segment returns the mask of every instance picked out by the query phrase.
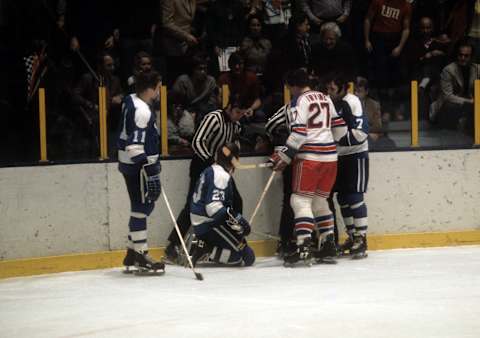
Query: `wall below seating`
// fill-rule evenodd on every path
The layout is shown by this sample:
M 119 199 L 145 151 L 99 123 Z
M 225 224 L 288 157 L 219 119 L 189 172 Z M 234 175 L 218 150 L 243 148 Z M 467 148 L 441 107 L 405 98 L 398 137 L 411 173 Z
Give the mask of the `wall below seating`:
M 0 169 L 0 260 L 5 260 L 118 250 L 124 249 L 129 215 L 129 204 L 125 186 L 115 163 L 88 164 L 6 168 Z M 469 150 L 372 153 L 370 163 L 370 185 L 367 197 L 370 233 L 378 235 L 429 232 L 442 232 L 472 230 L 480 230 L 480 150 Z M 183 206 L 188 185 L 188 160 L 169 160 L 163 162 L 162 182 L 175 214 L 179 213 Z M 280 216 L 282 195 L 282 179 L 278 174 L 253 224 L 254 231 L 276 234 Z M 243 197 L 245 214 L 248 219 L 271 173 L 269 169 L 240 170 L 235 175 L 238 187 Z M 173 225 L 162 199 L 160 199 L 149 221 L 148 233 L 150 247 L 164 246 L 168 235 Z M 243 158 L 242 163 L 260 163 L 266 159 L 260 157 Z M 263 238 L 251 236 L 253 240 Z

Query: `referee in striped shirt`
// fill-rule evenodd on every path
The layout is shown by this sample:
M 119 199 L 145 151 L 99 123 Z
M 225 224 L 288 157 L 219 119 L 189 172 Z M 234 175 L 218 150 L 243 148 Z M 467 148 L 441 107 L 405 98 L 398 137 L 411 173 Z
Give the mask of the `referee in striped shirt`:
M 290 198 L 292 191 L 291 183 L 292 179 L 292 166 L 288 165 L 282 173 L 283 183 L 283 191 L 282 208 L 279 229 L 280 242 L 276 252 L 281 255 L 286 252 L 290 252 L 290 244 L 293 239 L 294 219 L 293 211 L 290 205 Z M 290 122 L 290 117 L 289 112 L 290 108 L 290 104 L 285 104 L 272 116 L 270 117 L 265 126 L 266 132 L 274 146 L 284 145 L 289 134 Z
M 214 155 L 220 147 L 229 142 L 234 142 L 238 140 L 241 130 L 241 126 L 239 122 L 249 107 L 248 103 L 244 103 L 239 95 L 232 94 L 229 99 L 229 103 L 225 109 L 213 111 L 204 116 L 196 131 L 192 142 L 193 154 L 190 166 L 190 181 L 186 204 L 177 219 L 177 223 L 183 236 L 187 233 L 191 225 L 190 216 L 190 204 L 194 191 L 196 182 L 203 170 L 214 163 Z M 165 251 L 166 259 L 174 264 L 177 260 L 179 249 L 179 238 L 174 228 L 168 237 L 169 243 Z M 240 213 L 242 210 L 242 201 L 234 182 L 234 209 Z

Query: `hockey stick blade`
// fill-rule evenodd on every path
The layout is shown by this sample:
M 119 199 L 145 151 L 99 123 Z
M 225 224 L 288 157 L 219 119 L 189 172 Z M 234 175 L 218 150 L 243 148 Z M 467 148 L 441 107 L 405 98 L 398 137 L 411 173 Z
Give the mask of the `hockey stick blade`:
M 185 254 L 188 261 L 188 264 L 190 268 L 194 274 L 196 279 L 200 281 L 203 281 L 203 275 L 200 273 L 196 272 L 188 251 L 179 228 L 167 197 L 165 189 L 163 187 L 162 191 L 162 195 L 163 195 L 166 206 L 172 220 L 183 250 Z

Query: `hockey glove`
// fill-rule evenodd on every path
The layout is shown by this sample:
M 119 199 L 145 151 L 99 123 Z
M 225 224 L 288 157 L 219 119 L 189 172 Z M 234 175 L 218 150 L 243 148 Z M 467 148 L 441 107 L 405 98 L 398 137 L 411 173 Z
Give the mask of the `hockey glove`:
M 143 165 L 140 173 L 141 177 L 142 186 L 144 190 L 144 194 L 145 200 L 150 202 L 154 202 L 158 199 L 161 194 L 161 190 L 160 173 L 161 169 L 160 162 L 155 162 L 157 163 L 147 164 Z
M 269 161 L 273 163 L 273 170 L 276 171 L 281 171 L 285 169 L 292 161 L 292 159 L 295 155 L 295 150 L 286 146 L 282 147 L 278 147 L 278 149 L 271 157 Z
M 228 207 L 227 210 L 227 215 L 226 224 L 234 231 L 239 235 L 245 236 L 249 235 L 251 231 L 251 227 L 247 220 L 239 213 L 234 212 L 232 208 Z

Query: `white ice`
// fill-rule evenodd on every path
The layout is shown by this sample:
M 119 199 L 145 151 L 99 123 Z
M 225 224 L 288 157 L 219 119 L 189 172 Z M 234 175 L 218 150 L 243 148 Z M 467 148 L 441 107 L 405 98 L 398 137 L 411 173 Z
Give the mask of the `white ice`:
M 181 267 L 167 266 L 166 275 L 153 277 L 126 275 L 117 269 L 76 272 L 12 279 L 0 281 L 0 337 L 104 337 L 229 338 L 272 337 L 407 338 L 441 338 L 480 337 L 480 246 L 380 251 L 370 252 L 368 259 L 355 261 L 342 258 L 337 265 L 318 265 L 309 267 L 284 268 L 280 260 L 273 258 L 260 259 L 252 268 L 199 268 L 205 281 L 196 281 L 190 270 Z

